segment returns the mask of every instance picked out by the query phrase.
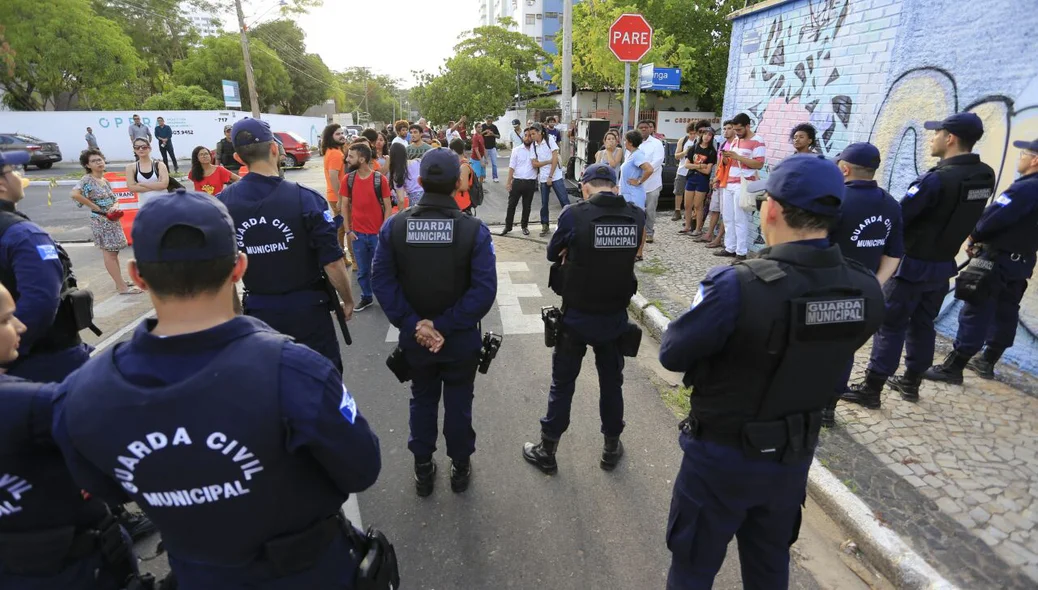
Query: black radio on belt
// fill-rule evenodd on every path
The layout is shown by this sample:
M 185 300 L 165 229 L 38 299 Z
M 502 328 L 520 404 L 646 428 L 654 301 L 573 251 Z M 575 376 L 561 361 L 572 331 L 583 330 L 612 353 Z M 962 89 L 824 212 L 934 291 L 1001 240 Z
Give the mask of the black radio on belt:
M 639 350 L 643 332 L 639 326 L 633 322 L 629 322 L 626 330 L 619 340 L 619 349 L 622 355 L 626 357 L 636 357 Z
M 558 341 L 561 325 L 562 312 L 554 306 L 546 306 L 541 308 L 541 317 L 544 324 L 544 338 L 545 346 L 551 348 L 555 347 Z
M 968 265 L 955 277 L 955 298 L 974 305 L 982 303 L 991 297 L 994 291 L 995 275 L 995 265 L 994 254 L 982 245 L 974 245 L 976 255 L 968 261 Z
M 503 341 L 503 337 L 492 332 L 484 333 L 480 353 L 478 371 L 483 374 L 487 374 L 491 363 L 496 356 L 500 348 Z
M 402 384 L 411 380 L 411 368 L 401 347 L 397 346 L 386 360 L 386 365 Z

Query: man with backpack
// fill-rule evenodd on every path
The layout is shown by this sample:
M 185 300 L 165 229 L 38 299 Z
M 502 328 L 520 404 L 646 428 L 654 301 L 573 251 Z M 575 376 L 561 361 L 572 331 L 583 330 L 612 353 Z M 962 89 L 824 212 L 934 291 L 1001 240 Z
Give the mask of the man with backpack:
M 346 205 L 343 209 L 344 219 L 348 239 L 352 240 L 358 272 L 357 276 L 361 291 L 361 300 L 353 310 L 359 312 L 373 304 L 373 293 L 371 283 L 371 270 L 378 239 L 378 234 L 386 218 L 391 214 L 390 183 L 378 172 L 371 169 L 372 152 L 368 144 L 358 143 L 350 146 L 346 160 L 352 171 L 347 176 L 346 182 L 340 187 L 340 196 L 346 197 Z

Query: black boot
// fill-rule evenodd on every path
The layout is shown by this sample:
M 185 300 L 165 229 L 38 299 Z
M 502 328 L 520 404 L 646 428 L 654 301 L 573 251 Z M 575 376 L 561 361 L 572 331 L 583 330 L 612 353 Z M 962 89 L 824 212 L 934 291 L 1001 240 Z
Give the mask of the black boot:
M 157 528 L 144 513 L 136 512 L 132 512 L 121 506 L 111 507 L 112 514 L 117 520 L 126 530 L 134 542 L 138 541 L 157 532 Z
M 834 397 L 827 407 L 823 408 L 821 414 L 821 426 L 824 428 L 831 428 L 835 427 L 835 412 L 837 404 L 840 398 L 838 397 Z
M 949 383 L 958 385 L 963 383 L 963 377 L 962 372 L 971 357 L 959 353 L 953 350 L 945 359 L 943 363 L 939 365 L 934 365 L 923 373 L 922 378 L 929 380 Z
M 616 467 L 624 453 L 624 448 L 619 436 L 615 437 L 606 436 L 605 439 L 600 465 L 603 470 L 611 471 Z
M 551 475 L 556 473 L 558 468 L 555 456 L 557 449 L 558 441 L 553 441 L 542 437 L 540 444 L 524 443 L 523 456 L 526 461 L 532 464 L 545 473 Z
M 895 376 L 890 378 L 887 383 L 893 389 L 899 392 L 903 400 L 915 403 L 919 400 L 919 390 L 923 376 L 906 369 L 903 375 Z
M 456 493 L 464 492 L 468 488 L 471 475 L 471 462 L 467 459 L 463 461 L 452 459 L 451 466 L 450 482 L 452 491 Z
M 973 358 L 966 364 L 966 368 L 972 370 L 980 377 L 986 379 L 995 379 L 993 368 L 1003 354 L 1004 350 L 987 346 L 980 355 Z
M 419 460 L 417 457 L 415 463 L 415 482 L 417 495 L 421 497 L 427 497 L 433 492 L 435 479 L 435 475 L 437 471 L 437 465 L 431 458 Z
M 871 409 L 879 409 L 881 406 L 880 394 L 884 385 L 887 381 L 886 377 L 867 370 L 865 379 L 862 383 L 851 385 L 848 391 L 839 396 L 841 400 L 861 405 L 866 408 Z

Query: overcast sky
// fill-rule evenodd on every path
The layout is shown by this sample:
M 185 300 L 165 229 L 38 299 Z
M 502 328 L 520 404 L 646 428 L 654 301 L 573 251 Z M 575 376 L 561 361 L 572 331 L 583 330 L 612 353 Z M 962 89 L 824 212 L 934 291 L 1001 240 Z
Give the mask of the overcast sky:
M 352 67 L 370 67 L 375 72 L 403 79 L 402 87 L 411 87 L 415 82 L 410 70 L 423 70 L 435 73 L 444 60 L 451 56 L 459 34 L 478 25 L 478 0 L 324 0 L 324 5 L 305 15 L 293 17 L 306 34 L 307 51 L 318 54 L 333 71 Z M 260 15 L 274 4 L 276 0 L 255 0 L 249 8 Z M 262 21 L 276 19 L 276 13 L 272 11 Z M 246 12 L 246 22 L 251 22 L 255 16 Z M 227 29 L 236 30 L 233 19 Z

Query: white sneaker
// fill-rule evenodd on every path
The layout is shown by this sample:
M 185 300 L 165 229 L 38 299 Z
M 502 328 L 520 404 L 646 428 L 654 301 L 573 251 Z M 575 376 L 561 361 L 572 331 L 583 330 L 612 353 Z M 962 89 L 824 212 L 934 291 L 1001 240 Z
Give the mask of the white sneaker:
M 494 183 L 498 183 L 499 181 L 499 179 L 495 178 L 493 180 Z

